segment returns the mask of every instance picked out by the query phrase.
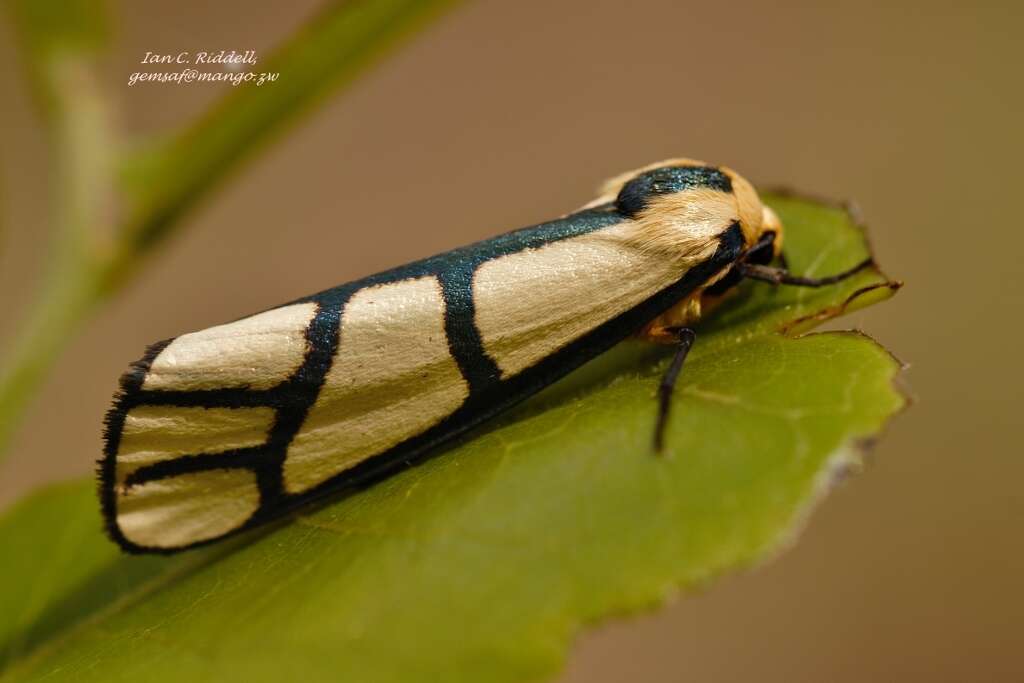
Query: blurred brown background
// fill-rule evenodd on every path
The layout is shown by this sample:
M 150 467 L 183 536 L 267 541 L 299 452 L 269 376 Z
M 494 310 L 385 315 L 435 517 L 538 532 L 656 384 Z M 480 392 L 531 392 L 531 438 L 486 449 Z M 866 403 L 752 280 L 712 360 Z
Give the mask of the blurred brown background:
M 581 637 L 564 676 L 566 681 L 1024 681 L 1024 465 L 1020 437 L 1022 198 L 1021 3 L 562 2 L 490 1 L 466 5 L 420 35 L 342 97 L 330 100 L 263 154 L 198 211 L 131 288 L 94 320 L 64 354 L 0 469 L 0 504 L 6 505 L 36 484 L 86 474 L 100 450 L 100 422 L 120 371 L 151 341 L 214 324 L 374 271 L 563 212 L 588 200 L 598 180 L 669 155 L 685 155 L 731 165 L 756 181 L 859 200 L 872 227 L 877 252 L 888 271 L 909 283 L 895 300 L 844 321 L 869 331 L 906 361 L 917 404 L 892 424 L 865 473 L 837 491 L 816 514 L 800 544 L 766 568 L 722 580 L 706 592 L 652 616 L 611 623 Z M 109 63 L 107 87 L 121 100 L 123 127 L 141 133 L 187 121 L 230 85 L 126 84 L 145 51 L 256 49 L 262 56 L 315 9 L 317 2 L 145 2 L 119 3 L 119 40 Z M 0 58 L 3 232 L 0 259 L 0 332 L 15 334 L 45 255 L 49 151 L 23 91 L 9 25 L 0 28 Z

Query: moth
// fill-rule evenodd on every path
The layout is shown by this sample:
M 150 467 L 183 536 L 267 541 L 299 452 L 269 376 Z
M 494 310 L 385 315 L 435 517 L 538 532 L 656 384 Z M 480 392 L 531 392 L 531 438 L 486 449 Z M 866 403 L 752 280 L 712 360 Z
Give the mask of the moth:
M 607 180 L 596 199 L 570 214 L 376 274 L 235 321 L 154 344 L 124 375 L 106 420 L 104 455 L 99 463 L 100 493 L 108 534 L 129 552 L 172 552 L 208 543 L 264 522 L 328 492 L 367 484 L 403 467 L 550 384 L 631 335 L 677 347 L 657 394 L 659 408 L 653 443 L 660 451 L 673 388 L 696 334 L 692 325 L 743 278 L 810 287 L 835 283 L 869 264 L 870 260 L 828 278 L 805 278 L 788 273 L 781 252 L 783 226 L 746 180 L 732 170 L 686 159 L 671 159 Z

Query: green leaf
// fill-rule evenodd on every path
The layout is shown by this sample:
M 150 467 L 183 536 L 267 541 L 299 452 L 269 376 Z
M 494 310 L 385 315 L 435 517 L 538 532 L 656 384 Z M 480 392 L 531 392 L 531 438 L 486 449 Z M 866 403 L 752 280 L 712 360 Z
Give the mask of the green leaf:
M 0 592 L 0 650 L 5 682 L 35 679 L 90 681 L 186 680 L 519 681 L 548 678 L 558 670 L 573 636 L 583 623 L 660 604 L 678 589 L 698 586 L 723 572 L 762 561 L 793 539 L 812 506 L 905 401 L 892 384 L 901 366 L 883 349 L 860 333 L 835 332 L 793 337 L 780 334 L 889 295 L 896 288 L 875 270 L 835 286 L 811 291 L 750 282 L 702 328 L 679 389 L 668 436 L 669 454 L 657 458 L 651 451 L 655 388 L 670 351 L 628 342 L 444 453 L 375 486 L 232 542 L 168 558 L 125 557 L 102 537 L 95 499 L 87 483 L 55 487 L 30 498 L 0 519 L 0 544 L 7 556 Z M 863 259 L 866 249 L 859 229 L 839 210 L 781 197 L 769 198 L 787 225 L 787 253 L 794 272 L 833 273 Z

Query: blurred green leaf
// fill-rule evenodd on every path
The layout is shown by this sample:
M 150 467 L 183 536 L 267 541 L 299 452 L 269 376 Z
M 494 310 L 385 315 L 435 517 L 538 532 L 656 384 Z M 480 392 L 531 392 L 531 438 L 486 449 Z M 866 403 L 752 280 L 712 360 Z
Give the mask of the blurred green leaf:
M 168 558 L 124 557 L 101 534 L 96 502 L 87 483 L 58 487 L 31 497 L 0 520 L 0 545 L 8 555 L 0 590 L 0 647 L 7 668 L 0 680 L 152 681 L 175 680 L 526 681 L 554 675 L 582 624 L 662 603 L 679 587 L 695 587 L 724 572 L 765 560 L 791 540 L 837 475 L 858 462 L 859 450 L 905 402 L 892 383 L 901 366 L 882 348 L 860 333 L 835 332 L 792 337 L 779 333 L 888 295 L 895 289 L 879 272 L 866 271 L 838 286 L 804 291 L 752 282 L 703 327 L 677 394 L 665 457 L 651 454 L 655 386 L 668 360 L 669 351 L 632 342 L 623 345 L 437 457 L 369 488 L 235 541 Z M 787 225 L 787 254 L 796 272 L 836 272 L 864 258 L 865 246 L 859 229 L 839 210 L 776 197 L 770 199 Z

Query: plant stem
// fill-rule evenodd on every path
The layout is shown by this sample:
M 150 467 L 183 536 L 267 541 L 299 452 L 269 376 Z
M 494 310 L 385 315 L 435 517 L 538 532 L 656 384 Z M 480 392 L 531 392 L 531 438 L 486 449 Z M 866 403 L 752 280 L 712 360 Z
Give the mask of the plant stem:
M 77 59 L 55 59 L 50 63 L 47 75 L 59 97 L 53 114 L 55 186 L 54 243 L 43 286 L 29 313 L 29 317 L 0 375 L 0 453 L 8 443 L 27 403 L 69 337 L 98 301 L 97 288 L 103 253 L 109 251 L 109 241 L 100 228 L 109 221 L 112 180 L 113 145 L 106 102 L 99 92 L 87 63 Z

